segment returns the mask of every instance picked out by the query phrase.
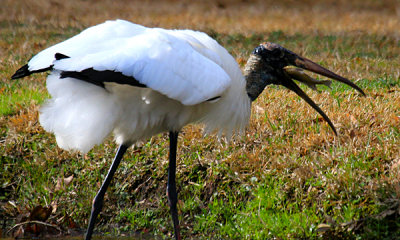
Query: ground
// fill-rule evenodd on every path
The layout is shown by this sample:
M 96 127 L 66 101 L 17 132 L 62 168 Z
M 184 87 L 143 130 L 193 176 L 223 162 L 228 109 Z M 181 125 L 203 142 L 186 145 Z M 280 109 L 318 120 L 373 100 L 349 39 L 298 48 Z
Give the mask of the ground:
M 268 87 L 253 106 L 251 122 L 245 133 L 228 142 L 213 136 L 202 136 L 202 125 L 188 125 L 179 138 L 177 176 L 180 219 L 184 238 L 209 239 L 211 235 L 216 239 L 391 239 L 400 238 L 400 56 L 400 2 L 396 0 L 314 1 L 309 0 L 259 1 L 246 0 L 238 1 L 80 1 L 42 0 L 22 1 L 2 0 L 0 11 L 0 188 L 0 219 L 2 223 L 1 235 L 39 234 L 79 234 L 86 226 L 89 217 L 91 202 L 107 171 L 116 148 L 111 138 L 85 155 L 63 151 L 57 147 L 54 136 L 44 131 L 38 123 L 38 112 L 40 105 L 48 96 L 45 87 L 46 73 L 15 81 L 10 80 L 10 76 L 37 52 L 78 33 L 85 28 L 109 19 L 121 18 L 151 27 L 194 29 L 206 32 L 226 48 L 237 60 L 242 68 L 253 47 L 264 41 L 275 42 L 328 68 L 350 79 L 366 91 L 366 97 L 339 83 L 333 84 L 332 90 L 322 87 L 316 92 L 303 88 L 316 101 L 332 120 L 338 131 L 337 137 L 315 111 L 293 93 L 280 87 Z M 105 203 L 96 231 L 113 235 L 137 232 L 165 238 L 173 234 L 166 196 L 168 143 L 166 134 L 159 134 L 140 147 L 129 149 L 106 196 Z M 16 224 L 33 220 L 41 220 L 50 226 Z

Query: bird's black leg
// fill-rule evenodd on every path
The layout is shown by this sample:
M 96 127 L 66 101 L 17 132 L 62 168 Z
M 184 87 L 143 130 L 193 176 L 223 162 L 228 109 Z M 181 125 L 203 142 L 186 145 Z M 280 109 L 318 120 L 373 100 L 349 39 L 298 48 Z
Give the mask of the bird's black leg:
M 176 171 L 176 160 L 177 144 L 178 136 L 179 132 L 171 132 L 169 133 L 170 143 L 169 164 L 168 173 L 167 194 L 169 202 L 171 215 L 172 217 L 174 227 L 175 237 L 176 240 L 180 240 L 181 239 L 180 234 L 179 222 L 178 218 L 177 207 L 177 200 L 176 183 L 175 179 Z
M 122 144 L 119 148 L 114 159 L 106 177 L 99 191 L 95 197 L 93 201 L 92 209 L 89 223 L 85 238 L 86 240 L 90 240 L 92 235 L 97 215 L 101 212 L 103 205 L 103 201 L 105 193 L 122 158 L 129 146 L 124 145 Z

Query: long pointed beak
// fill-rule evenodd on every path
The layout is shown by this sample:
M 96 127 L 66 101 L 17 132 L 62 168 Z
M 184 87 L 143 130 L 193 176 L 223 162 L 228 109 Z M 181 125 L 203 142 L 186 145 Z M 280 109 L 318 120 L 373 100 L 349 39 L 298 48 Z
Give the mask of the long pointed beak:
M 292 61 L 289 61 L 289 63 L 297 67 L 319 74 L 335 80 L 339 81 L 348 85 L 355 89 L 365 96 L 365 94 L 363 90 L 355 84 L 349 80 L 332 72 L 327 69 L 308 59 L 303 57 L 301 57 L 294 53 L 289 51 L 292 56 Z M 292 80 L 290 75 L 287 75 L 284 80 L 280 82 L 280 84 L 295 92 L 299 96 L 302 98 L 311 106 L 325 119 L 336 135 L 338 134 L 333 124 L 329 118 L 318 106 L 296 83 Z
M 327 69 L 308 59 L 300 56 L 287 49 L 277 44 L 269 42 L 265 42 L 254 49 L 253 53 L 255 57 L 250 59 L 246 65 L 247 73 L 251 75 L 252 71 L 257 73 L 257 68 L 253 66 L 256 63 L 262 63 L 261 66 L 266 66 L 264 71 L 261 75 L 261 79 L 263 79 L 263 84 L 254 84 L 256 91 L 252 87 L 253 77 L 249 77 L 251 83 L 246 85 L 246 88 L 251 99 L 254 100 L 260 92 L 258 89 L 263 89 L 266 85 L 273 84 L 281 85 L 293 91 L 302 98 L 322 116 L 332 129 L 337 136 L 337 132 L 333 124 L 329 118 L 307 94 L 292 80 L 292 78 L 296 79 L 313 87 L 317 84 L 324 84 L 329 86 L 331 82 L 317 80 L 312 78 L 304 73 L 299 73 L 299 70 L 292 71 L 288 66 L 292 65 L 299 68 L 313 72 L 343 83 L 346 84 L 360 92 L 364 96 L 366 95 L 362 89 L 349 80 L 332 72 Z
M 302 57 L 299 56 L 295 54 L 295 59 L 293 63 L 296 66 L 327 77 L 341 82 L 346 84 L 350 86 L 358 91 L 365 96 L 366 95 L 362 89 L 355 84 L 349 80 L 332 72 L 325 68 L 306 58 Z

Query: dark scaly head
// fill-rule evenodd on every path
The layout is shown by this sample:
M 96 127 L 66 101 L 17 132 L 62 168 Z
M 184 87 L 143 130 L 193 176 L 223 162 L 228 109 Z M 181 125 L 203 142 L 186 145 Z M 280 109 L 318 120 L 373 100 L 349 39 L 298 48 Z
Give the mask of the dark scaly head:
M 246 80 L 246 86 L 247 94 L 253 102 L 262 92 L 266 86 L 272 84 L 281 85 L 293 91 L 302 98 L 318 112 L 328 123 L 334 132 L 337 134 L 336 129 L 328 117 L 308 96 L 292 79 L 303 81 L 297 74 L 293 74 L 293 71 L 285 71 L 285 67 L 289 66 L 293 66 L 313 72 L 346 84 L 357 90 L 362 94 L 365 95 L 362 89 L 349 80 L 334 73 L 306 58 L 300 56 L 288 50 L 277 44 L 267 42 L 256 47 L 253 51 L 245 67 L 244 73 Z

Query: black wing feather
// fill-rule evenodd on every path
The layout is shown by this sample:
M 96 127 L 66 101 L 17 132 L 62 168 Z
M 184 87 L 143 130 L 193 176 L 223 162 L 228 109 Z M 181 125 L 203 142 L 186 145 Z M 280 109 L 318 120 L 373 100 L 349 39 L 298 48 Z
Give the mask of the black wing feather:
M 114 82 L 120 84 L 125 84 L 137 87 L 145 88 L 147 85 L 142 84 L 134 78 L 122 74 L 122 73 L 109 70 L 101 71 L 94 70 L 93 68 L 89 68 L 79 72 L 77 71 L 62 71 L 59 78 L 65 78 L 69 77 L 77 79 L 99 86 L 103 88 L 105 87 L 104 82 Z M 53 65 L 46 68 L 32 71 L 29 70 L 28 64 L 26 64 L 15 72 L 15 74 L 10 78 L 16 79 L 28 76 L 34 73 L 43 72 L 53 69 Z M 56 53 L 54 57 L 57 60 L 61 60 L 70 57 L 61 53 Z
M 71 58 L 68 56 L 60 53 L 56 53 L 55 55 L 55 59 L 58 60 L 64 59 L 67 58 Z
M 65 78 L 69 77 L 81 80 L 104 88 L 105 87 L 104 83 L 108 82 L 112 82 L 120 84 L 125 84 L 137 87 L 145 88 L 146 86 L 135 79 L 135 78 L 124 75 L 122 73 L 109 70 L 99 71 L 92 69 L 94 68 L 90 68 L 84 70 L 80 72 L 72 71 L 65 71 L 61 72 L 60 78 Z

